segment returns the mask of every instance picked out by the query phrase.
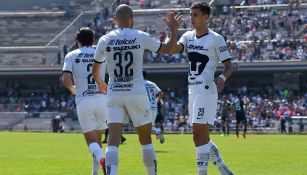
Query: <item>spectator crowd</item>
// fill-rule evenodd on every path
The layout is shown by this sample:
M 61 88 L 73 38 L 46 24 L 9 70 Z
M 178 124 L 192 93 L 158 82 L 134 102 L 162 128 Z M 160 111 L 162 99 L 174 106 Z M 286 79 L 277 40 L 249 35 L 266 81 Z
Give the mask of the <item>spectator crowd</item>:
M 307 112 L 306 108 L 307 104 L 307 92 L 300 92 L 283 89 L 285 90 L 275 91 L 268 87 L 263 89 L 249 90 L 247 86 L 243 86 L 235 91 L 227 91 L 223 94 L 226 95 L 229 102 L 232 103 L 237 99 L 237 94 L 240 93 L 244 95 L 244 108 L 248 123 L 249 128 L 256 128 L 275 127 L 276 121 L 284 120 L 290 122 L 291 122 L 291 116 L 307 116 Z M 9 84 L 5 87 L 6 91 L 1 91 L 0 96 L 0 110 L 3 112 L 19 112 L 23 111 L 30 112 L 63 112 L 72 113 L 75 109 L 74 97 L 61 85 L 48 84 L 39 86 L 31 86 L 21 83 Z M 164 117 L 164 124 L 166 129 L 177 130 L 190 128 L 190 119 L 188 111 L 188 98 L 187 89 L 174 89 L 169 88 L 164 89 L 165 97 L 163 98 L 162 113 Z M 221 121 L 221 114 L 220 108 L 218 108 L 216 118 L 216 127 L 220 127 Z M 229 116 L 233 124 L 235 123 L 235 111 L 230 109 Z
M 285 8 L 250 8 L 237 10 L 230 6 L 226 5 L 222 8 L 222 13 L 217 13 L 216 7 L 213 7 L 212 17 L 210 20 L 210 28 L 223 36 L 227 42 L 229 51 L 232 57 L 233 61 L 240 62 L 275 61 L 297 60 L 298 61 L 307 60 L 307 32 L 303 29 L 307 22 L 307 13 L 304 8 L 294 4 L 295 5 Z M 97 13 L 93 21 L 87 25 L 93 28 L 96 32 L 95 38 L 97 42 L 99 37 L 107 33 L 115 28 L 110 16 L 108 7 L 103 7 L 102 11 Z M 188 60 L 186 54 L 179 54 L 171 55 L 146 52 L 144 56 L 147 63 L 186 63 Z M 145 28 L 138 28 L 158 38 L 163 42 L 166 38 L 168 33 L 166 28 L 160 28 L 149 20 Z M 246 2 L 252 5 L 275 4 L 294 3 L 283 0 L 253 0 Z M 154 8 L 159 4 L 157 0 L 140 0 L 139 3 L 140 8 Z M 193 1 L 179 0 L 177 2 L 178 7 L 189 7 Z M 182 26 L 183 30 L 189 30 L 191 27 L 187 13 L 186 16 Z M 161 18 L 162 14 L 152 14 L 153 19 Z M 129 4 L 129 1 L 118 1 L 119 4 L 124 3 Z M 303 30 L 303 36 L 299 34 Z M 135 21 L 136 25 L 139 22 Z

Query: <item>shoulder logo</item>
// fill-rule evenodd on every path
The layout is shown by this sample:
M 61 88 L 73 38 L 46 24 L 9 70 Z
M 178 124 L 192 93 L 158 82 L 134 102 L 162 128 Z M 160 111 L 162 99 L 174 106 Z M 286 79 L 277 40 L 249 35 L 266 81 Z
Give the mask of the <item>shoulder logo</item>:
M 223 47 L 219 47 L 219 51 L 222 52 L 226 51 L 227 50 L 227 46 L 221 46 Z

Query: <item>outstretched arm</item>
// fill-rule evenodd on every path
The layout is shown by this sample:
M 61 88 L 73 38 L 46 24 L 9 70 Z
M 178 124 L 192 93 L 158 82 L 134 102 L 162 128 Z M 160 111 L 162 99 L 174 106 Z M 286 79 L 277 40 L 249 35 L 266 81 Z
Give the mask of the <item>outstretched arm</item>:
M 182 17 L 181 13 L 173 12 L 169 12 L 165 18 L 164 16 L 164 20 L 167 24 L 170 30 L 169 36 L 162 45 L 160 50 L 159 53 L 166 54 L 174 54 L 179 52 L 183 49 L 178 48 L 178 47 L 182 47 L 180 43 L 178 46 L 177 41 L 177 36 L 178 30 L 182 22 Z

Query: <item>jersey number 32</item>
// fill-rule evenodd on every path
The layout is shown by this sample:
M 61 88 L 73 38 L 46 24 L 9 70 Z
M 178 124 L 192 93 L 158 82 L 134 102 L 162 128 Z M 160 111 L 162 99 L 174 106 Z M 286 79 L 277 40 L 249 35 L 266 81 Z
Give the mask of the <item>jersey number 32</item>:
M 133 76 L 133 69 L 129 67 L 133 64 L 133 53 L 129 51 L 123 54 L 120 52 L 115 52 L 113 56 L 114 61 L 117 61 L 116 65 L 116 69 L 114 69 L 114 75 L 117 77 L 121 77 L 125 76 L 126 77 Z

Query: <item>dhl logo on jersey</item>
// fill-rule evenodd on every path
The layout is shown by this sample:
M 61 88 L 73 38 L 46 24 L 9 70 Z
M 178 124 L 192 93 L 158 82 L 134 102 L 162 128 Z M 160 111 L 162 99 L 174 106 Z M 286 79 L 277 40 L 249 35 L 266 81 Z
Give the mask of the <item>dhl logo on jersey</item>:
M 188 49 L 197 50 L 203 50 L 208 51 L 208 49 L 205 49 L 204 46 L 192 45 L 191 43 L 188 47 Z

